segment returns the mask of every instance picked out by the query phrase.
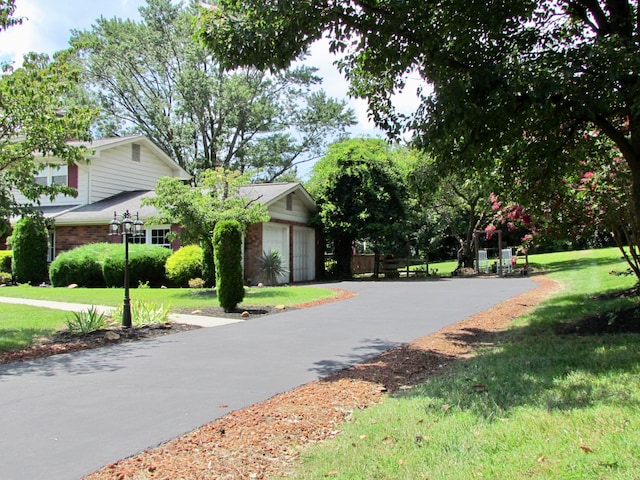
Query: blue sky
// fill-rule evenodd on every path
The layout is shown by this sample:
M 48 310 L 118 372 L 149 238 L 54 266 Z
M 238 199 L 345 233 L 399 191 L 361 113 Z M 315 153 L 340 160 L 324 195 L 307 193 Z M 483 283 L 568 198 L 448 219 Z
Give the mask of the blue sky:
M 0 61 L 19 62 L 23 55 L 30 51 L 51 54 L 67 47 L 71 29 L 85 30 L 90 29 L 95 20 L 101 16 L 108 18 L 117 17 L 139 19 L 138 7 L 147 3 L 145 0 L 16 0 L 17 8 L 16 15 L 26 17 L 22 25 L 16 26 L 0 34 Z M 334 59 L 328 52 L 327 42 L 322 41 L 315 44 L 311 50 L 311 55 L 305 63 L 319 68 L 319 74 L 324 80 L 322 87 L 330 96 L 347 100 L 350 107 L 355 110 L 359 124 L 351 130 L 353 135 L 382 136 L 367 119 L 366 106 L 364 101 L 347 98 L 347 83 L 332 64 Z M 411 86 L 405 95 L 398 95 L 393 101 L 402 112 L 409 113 L 415 106 L 415 85 Z

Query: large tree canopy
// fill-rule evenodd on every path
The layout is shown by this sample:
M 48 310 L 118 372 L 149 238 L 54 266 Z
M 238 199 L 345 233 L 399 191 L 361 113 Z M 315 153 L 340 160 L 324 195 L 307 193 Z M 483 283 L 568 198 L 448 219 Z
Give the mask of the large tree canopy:
M 640 218 L 640 14 L 637 0 L 484 0 L 321 0 L 265 2 L 256 0 L 219 0 L 201 9 L 198 34 L 226 65 L 252 65 L 282 68 L 325 33 L 331 38 L 331 49 L 342 53 L 341 67 L 351 82 L 352 93 L 368 99 L 372 117 L 392 135 L 404 128 L 413 129 L 419 145 L 431 151 L 439 163 L 456 170 L 487 167 L 495 169 L 519 197 L 553 192 L 567 175 L 574 175 L 590 141 L 593 145 L 598 134 L 608 137 L 627 164 L 632 183 L 632 210 L 636 219 Z M 403 86 L 408 74 L 421 77 L 430 88 L 422 91 L 420 107 L 407 119 L 395 113 L 391 104 L 391 94 Z
M 193 173 L 209 168 L 257 170 L 262 180 L 269 181 L 295 169 L 295 165 L 318 157 L 327 142 L 343 133 L 345 128 L 355 122 L 353 113 L 344 102 L 327 97 L 322 91 L 314 90 L 320 81 L 311 67 L 302 67 L 271 74 L 252 68 L 228 71 L 219 65 L 216 58 L 194 39 L 192 22 L 196 7 L 183 7 L 168 0 L 148 0 L 146 6 L 140 8 L 141 21 L 99 18 L 90 31 L 75 32 L 71 41 L 85 69 L 87 85 L 111 120 L 101 124 L 105 134 L 122 133 L 132 129 L 149 137 L 182 166 Z
M 368 241 L 377 250 L 385 247 L 392 248 L 406 242 L 407 234 L 405 226 L 407 203 L 407 191 L 398 169 L 408 154 L 407 150 L 391 147 L 380 139 L 360 139 L 347 140 L 330 145 L 327 154 L 313 168 L 312 175 L 307 187 L 318 203 L 320 219 L 327 236 L 333 243 L 339 277 L 351 277 L 350 260 L 355 240 Z
M 42 185 L 34 179 L 51 157 L 70 163 L 83 159 L 85 148 L 67 144 L 68 139 L 89 140 L 89 126 L 93 118 L 93 111 L 82 108 L 65 108 L 64 98 L 78 82 L 79 72 L 71 66 L 64 54 L 59 54 L 53 63 L 47 56 L 33 53 L 25 56 L 22 67 L 15 69 L 9 65 L 2 65 L 2 74 L 0 78 L 0 224 L 6 225 L 10 217 L 32 211 L 30 202 L 37 202 L 42 195 L 53 197 L 62 191 L 72 196 L 76 192 L 61 185 Z M 20 19 L 13 18 L 14 2 L 10 1 L 0 5 L 0 31 L 20 23 Z M 15 195 L 19 192 L 23 198 Z

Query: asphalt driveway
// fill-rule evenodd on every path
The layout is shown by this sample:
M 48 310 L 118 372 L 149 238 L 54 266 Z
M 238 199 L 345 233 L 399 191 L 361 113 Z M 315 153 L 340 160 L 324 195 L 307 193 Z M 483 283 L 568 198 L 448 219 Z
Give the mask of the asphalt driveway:
M 156 445 L 218 418 L 228 412 L 247 406 L 298 386 L 464 319 L 501 301 L 536 287 L 528 278 L 460 278 L 434 281 L 344 282 L 327 286 L 355 291 L 359 294 L 351 299 L 308 309 L 297 310 L 239 323 L 181 333 L 157 339 L 0 366 L 0 478 L 4 480 L 33 479 L 66 480 L 79 478 L 104 465 Z

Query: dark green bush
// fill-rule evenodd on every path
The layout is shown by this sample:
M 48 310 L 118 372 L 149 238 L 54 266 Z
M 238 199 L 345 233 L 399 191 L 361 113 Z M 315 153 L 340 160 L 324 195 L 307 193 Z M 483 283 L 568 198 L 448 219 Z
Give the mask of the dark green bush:
M 202 277 L 203 251 L 201 247 L 196 245 L 189 245 L 180 248 L 168 258 L 165 265 L 166 277 L 175 285 L 181 287 L 187 287 L 191 279 Z
M 213 235 L 214 254 L 216 274 L 216 288 L 217 296 L 220 306 L 227 312 L 233 311 L 244 298 L 244 285 L 242 271 L 242 229 L 240 223 L 234 220 L 225 220 L 216 223 Z
M 131 244 L 129 247 L 129 263 L 130 269 L 129 286 L 136 287 L 141 283 L 157 287 L 166 283 L 165 270 L 165 264 L 168 258 L 173 253 L 168 249 L 160 246 Z M 102 267 L 104 279 L 108 287 L 124 287 L 125 245 L 118 245 L 116 250 L 112 251 L 105 259 Z
M 12 261 L 12 250 L 2 250 L 0 253 L 0 272 L 9 273 L 13 272 L 11 267 Z
M 212 239 L 210 237 L 209 241 L 202 241 L 201 245 L 203 252 L 202 277 L 204 281 L 207 288 L 211 288 L 215 286 L 216 282 L 215 264 L 214 255 L 214 248 L 212 243 Z
M 47 263 L 48 241 L 48 232 L 43 218 L 32 216 L 22 218 L 16 223 L 12 237 L 12 249 L 13 253 L 12 270 L 14 281 L 21 283 L 26 283 L 37 284 L 48 280 L 48 267 Z
M 85 245 L 66 252 L 60 253 L 52 263 L 49 268 L 49 274 L 51 282 L 54 287 L 64 287 L 72 284 L 76 284 L 82 287 L 105 287 L 106 283 L 103 276 L 102 268 L 102 264 L 108 253 L 115 250 L 121 246 L 107 243 L 95 243 Z

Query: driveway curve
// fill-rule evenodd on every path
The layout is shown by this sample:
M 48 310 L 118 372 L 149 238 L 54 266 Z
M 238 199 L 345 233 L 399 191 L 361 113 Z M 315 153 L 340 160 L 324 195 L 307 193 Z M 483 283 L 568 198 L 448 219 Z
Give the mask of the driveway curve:
M 79 478 L 105 465 L 176 437 L 226 414 L 358 363 L 391 348 L 431 333 L 537 286 L 529 278 L 459 278 L 441 280 L 378 282 L 345 282 L 319 285 L 355 291 L 357 295 L 347 300 L 228 325 L 185 332 L 156 339 L 0 366 L 0 477 L 5 480 L 31 479 L 66 480 Z

